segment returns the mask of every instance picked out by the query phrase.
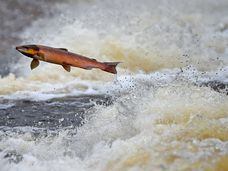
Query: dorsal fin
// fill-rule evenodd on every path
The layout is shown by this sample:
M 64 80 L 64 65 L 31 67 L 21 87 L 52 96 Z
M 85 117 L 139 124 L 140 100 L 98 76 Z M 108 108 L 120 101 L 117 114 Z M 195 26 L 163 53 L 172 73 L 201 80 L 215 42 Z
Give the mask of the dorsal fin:
M 57 49 L 65 51 L 68 51 L 68 49 L 64 48 L 55 48 Z

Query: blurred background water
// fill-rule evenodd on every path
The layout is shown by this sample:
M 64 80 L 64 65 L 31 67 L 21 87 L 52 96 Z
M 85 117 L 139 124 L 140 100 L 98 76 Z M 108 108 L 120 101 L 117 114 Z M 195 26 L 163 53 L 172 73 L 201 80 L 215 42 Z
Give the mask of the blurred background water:
M 209 0 L 202 1 L 194 0 L 190 1 L 176 0 L 172 1 L 164 0 L 141 0 L 118 0 L 114 1 L 106 0 L 69 0 L 61 1 L 0 0 L 0 96 L 0 171 L 17 170 L 131 170 L 228 170 L 228 164 L 228 92 L 227 88 L 228 78 L 228 2 L 224 0 L 215 1 Z M 31 60 L 21 55 L 15 50 L 15 46 L 23 44 L 41 44 L 49 46 L 66 48 L 70 51 L 94 58 L 103 61 L 121 61 L 117 75 L 108 74 L 96 69 L 88 71 L 73 67 L 71 73 L 66 72 L 59 66 L 43 63 L 36 69 L 30 72 L 29 65 Z
M 53 15 L 54 9 L 53 11 L 49 9 L 51 5 L 58 1 L 55 1 L 51 0 L 46 2 L 42 0 L 40 1 L 34 1 L 34 2 L 23 0 L 18 1 L 10 0 L 1 0 L 0 15 L 1 15 L 0 20 L 1 23 L 0 28 L 1 29 L 0 36 L 1 40 L 0 45 L 0 63 L 1 65 L 0 74 L 4 76 L 8 74 L 10 71 L 9 67 L 11 63 L 15 63 L 19 60 L 14 56 L 18 56 L 16 52 L 12 50 L 18 43 L 21 43 L 20 34 L 22 31 L 32 25 L 32 22 L 37 19 L 45 16 L 49 16 L 49 17 Z

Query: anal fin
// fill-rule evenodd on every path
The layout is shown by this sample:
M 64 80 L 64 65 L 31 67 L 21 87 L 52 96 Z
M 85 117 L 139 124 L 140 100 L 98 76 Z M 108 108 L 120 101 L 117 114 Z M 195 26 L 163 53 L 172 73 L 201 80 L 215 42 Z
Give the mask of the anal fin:
M 32 70 L 37 67 L 39 66 L 39 60 L 35 59 L 33 59 L 30 65 L 31 70 Z
M 63 68 L 68 72 L 72 71 L 71 70 L 71 66 L 69 65 L 62 65 Z

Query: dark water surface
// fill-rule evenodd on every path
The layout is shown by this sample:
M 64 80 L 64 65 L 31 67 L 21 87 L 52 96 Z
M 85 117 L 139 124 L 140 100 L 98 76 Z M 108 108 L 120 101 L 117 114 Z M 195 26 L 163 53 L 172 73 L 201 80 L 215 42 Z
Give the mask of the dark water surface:
M 73 126 L 73 127 L 82 125 L 85 115 L 89 115 L 92 111 L 88 110 L 95 105 L 103 105 L 104 107 L 112 103 L 111 97 L 101 96 L 95 96 L 90 96 L 68 97 L 59 98 L 55 98 L 50 100 L 44 101 L 17 100 L 2 100 L 1 103 L 2 106 L 5 106 L 5 108 L 0 109 L 0 114 L 1 118 L 0 122 L 0 126 L 16 127 L 21 126 L 21 127 L 25 126 L 38 127 L 44 128 L 55 129 L 63 127 Z

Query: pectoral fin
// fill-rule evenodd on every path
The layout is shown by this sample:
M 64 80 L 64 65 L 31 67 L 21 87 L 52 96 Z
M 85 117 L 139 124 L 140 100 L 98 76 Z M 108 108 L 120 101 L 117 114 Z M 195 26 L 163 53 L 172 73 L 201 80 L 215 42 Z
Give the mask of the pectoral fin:
M 39 60 L 35 59 L 33 59 L 30 65 L 31 70 L 32 70 L 37 67 L 39 66 Z
M 71 69 L 70 65 L 62 65 L 65 70 L 69 72 L 71 71 Z

